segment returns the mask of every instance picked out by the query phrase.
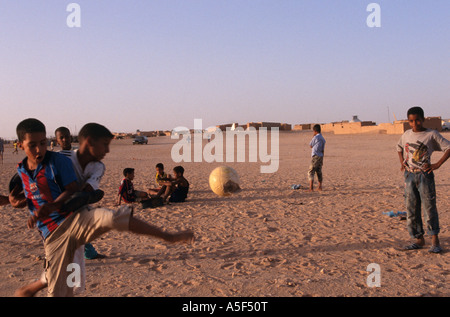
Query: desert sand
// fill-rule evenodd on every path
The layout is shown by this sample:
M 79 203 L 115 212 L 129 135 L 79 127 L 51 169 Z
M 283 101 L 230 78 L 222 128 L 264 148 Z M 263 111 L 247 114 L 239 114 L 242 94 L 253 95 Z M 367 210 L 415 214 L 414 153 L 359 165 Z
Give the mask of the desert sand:
M 363 135 L 338 135 L 323 133 L 327 142 L 323 169 L 324 179 L 323 191 L 308 192 L 306 175 L 310 161 L 309 143 L 312 132 L 280 132 L 280 155 L 278 172 L 271 174 L 260 174 L 260 166 L 265 163 L 180 163 L 186 170 L 185 175 L 192 185 L 186 203 L 167 205 L 152 209 L 142 209 L 141 204 L 135 203 L 135 216 L 169 230 L 192 229 L 196 237 L 195 244 L 169 244 L 163 241 L 127 233 L 110 232 L 92 243 L 106 258 L 87 261 L 87 291 L 81 296 L 94 297 L 254 297 L 331 297 L 450 296 L 450 213 L 450 162 L 436 171 L 437 202 L 441 226 L 440 237 L 444 252 L 440 254 L 428 254 L 430 239 L 426 236 L 427 246 L 421 250 L 404 252 L 399 249 L 410 241 L 404 220 L 389 217 L 382 212 L 405 211 L 403 192 L 403 177 L 395 148 L 400 135 L 371 134 Z M 0 296 L 13 296 L 15 290 L 39 277 L 42 271 L 43 246 L 37 230 L 26 229 L 27 210 L 0 206 Z M 170 151 L 176 140 L 166 137 L 149 138 L 149 145 L 132 145 L 129 139 L 112 141 L 111 151 L 104 160 L 107 170 L 101 184 L 106 196 L 98 206 L 114 208 L 123 168 L 134 167 L 136 176 L 134 183 L 136 190 L 154 186 L 155 164 L 163 162 L 168 173 L 177 163 L 172 162 Z M 218 197 L 209 188 L 208 175 L 218 165 L 230 165 L 240 174 L 242 191 L 229 197 Z M 1 183 L 0 194 L 7 194 L 8 183 L 24 154 L 14 155 L 10 144 L 5 150 L 4 164 L 0 166 Z M 380 270 L 380 287 L 368 287 L 367 280 L 370 273 L 367 269 L 371 263 L 379 264 Z M 301 184 L 305 189 L 291 190 L 292 184 Z M 435 152 L 433 162 L 443 154 Z M 47 296 L 45 290 L 37 296 Z

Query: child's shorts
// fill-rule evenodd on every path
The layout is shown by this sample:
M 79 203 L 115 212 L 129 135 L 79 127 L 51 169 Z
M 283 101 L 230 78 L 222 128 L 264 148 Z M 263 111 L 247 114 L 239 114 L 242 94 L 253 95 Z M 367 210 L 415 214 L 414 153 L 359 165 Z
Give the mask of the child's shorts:
M 169 202 L 179 203 L 180 202 L 185 202 L 185 201 L 187 197 L 186 191 L 182 190 L 178 188 L 176 188 L 169 198 Z
M 95 208 L 87 207 L 71 215 L 52 232 L 47 238 L 44 243 L 46 258 L 46 268 L 45 273 L 48 284 L 48 296 L 53 297 L 66 296 L 73 296 L 73 287 L 72 282 L 77 280 L 77 266 L 73 265 L 75 251 L 81 246 L 94 240 L 110 230 L 127 231 L 129 228 L 130 217 L 132 217 L 132 208 L 128 205 L 124 205 L 115 210 L 111 210 L 103 208 Z

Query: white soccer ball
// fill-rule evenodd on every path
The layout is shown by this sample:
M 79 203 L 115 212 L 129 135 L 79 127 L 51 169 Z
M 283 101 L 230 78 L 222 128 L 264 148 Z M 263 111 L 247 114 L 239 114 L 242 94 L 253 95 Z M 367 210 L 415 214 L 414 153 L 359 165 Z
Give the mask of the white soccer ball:
M 211 173 L 209 177 L 209 184 L 212 191 L 216 194 L 220 196 L 229 196 L 241 190 L 239 185 L 240 181 L 237 172 L 233 168 L 226 166 L 221 166 L 214 169 Z

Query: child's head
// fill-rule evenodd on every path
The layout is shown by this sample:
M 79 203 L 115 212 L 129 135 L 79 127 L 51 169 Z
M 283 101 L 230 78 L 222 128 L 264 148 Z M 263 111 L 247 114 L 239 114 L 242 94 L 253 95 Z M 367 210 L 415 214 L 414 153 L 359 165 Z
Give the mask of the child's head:
M 313 127 L 313 130 L 315 134 L 317 134 L 321 133 L 321 126 L 319 124 L 315 124 Z
M 181 166 L 177 166 L 173 168 L 174 175 L 176 178 L 183 177 L 184 172 L 184 168 Z
M 134 168 L 125 168 L 123 171 L 123 173 L 124 177 L 125 177 L 130 180 L 133 180 L 134 178 Z
M 159 175 L 162 175 L 164 172 L 164 165 L 162 163 L 158 163 L 157 165 L 156 163 L 156 170 Z
M 68 128 L 64 127 L 60 127 L 55 130 L 55 135 L 57 143 L 61 146 L 62 150 L 70 150 L 72 147 L 72 137 Z
M 424 129 L 423 124 L 425 120 L 424 113 L 423 109 L 420 107 L 413 107 L 409 109 L 407 113 L 408 121 L 411 127 L 414 132 L 422 131 Z
M 104 158 L 107 153 L 109 153 L 109 147 L 110 143 L 114 136 L 107 128 L 102 125 L 95 123 L 88 123 L 82 127 L 78 135 L 78 139 L 80 144 L 80 149 L 86 147 L 89 152 L 95 159 L 99 161 Z
M 29 118 L 24 120 L 17 125 L 16 131 L 18 138 L 18 144 L 20 148 L 24 151 L 28 159 L 29 164 L 35 166 L 42 162 L 46 153 L 47 149 L 47 145 L 46 130 L 45 126 L 42 122 L 38 120 L 33 118 Z

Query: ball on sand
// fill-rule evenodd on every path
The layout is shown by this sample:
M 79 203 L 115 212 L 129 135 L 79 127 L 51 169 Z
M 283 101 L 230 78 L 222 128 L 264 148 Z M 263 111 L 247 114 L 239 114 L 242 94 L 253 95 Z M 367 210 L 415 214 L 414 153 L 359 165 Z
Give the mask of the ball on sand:
M 226 166 L 221 166 L 214 169 L 211 173 L 209 177 L 209 184 L 212 191 L 216 194 L 220 196 L 229 196 L 234 193 L 240 191 L 239 181 L 239 177 L 237 173 L 233 168 Z

